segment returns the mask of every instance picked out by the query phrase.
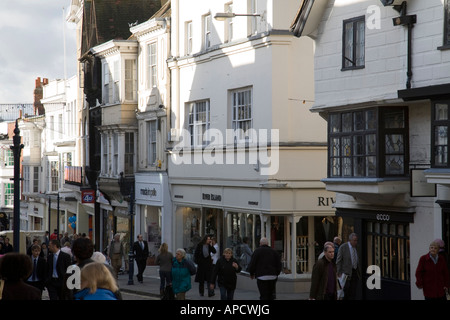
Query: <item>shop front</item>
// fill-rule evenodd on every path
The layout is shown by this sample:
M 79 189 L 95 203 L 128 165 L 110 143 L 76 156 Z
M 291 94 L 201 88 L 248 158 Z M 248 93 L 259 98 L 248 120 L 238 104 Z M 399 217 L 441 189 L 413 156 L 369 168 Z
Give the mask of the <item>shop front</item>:
M 247 264 L 243 256 L 243 247 L 247 245 L 253 251 L 258 247 L 261 237 L 267 237 L 271 246 L 280 253 L 283 265 L 282 277 L 293 278 L 309 276 L 313 266 L 326 241 L 332 241 L 334 237 L 339 235 L 341 224 L 339 219 L 334 216 L 334 209 L 332 209 L 333 198 L 332 194 L 326 191 L 313 189 L 309 190 L 293 189 L 275 190 L 260 188 L 250 188 L 180 185 L 174 185 L 172 195 L 175 214 L 175 241 L 176 247 L 185 248 L 189 258 L 193 255 L 197 245 L 205 235 L 216 236 L 221 254 L 226 247 L 233 249 L 234 256 L 239 260 L 245 273 Z M 323 199 L 329 199 L 327 204 Z
M 336 209 L 336 216 L 343 218 L 343 243 L 347 242 L 350 233 L 355 232 L 358 236 L 358 246 L 357 248 L 362 270 L 362 280 L 360 284 L 359 292 L 360 298 L 368 300 L 411 300 L 411 278 L 414 274 L 411 275 L 410 240 L 410 226 L 414 221 L 414 213 L 394 211 L 380 210 Z M 380 273 L 380 289 L 370 288 L 366 285 L 368 278 L 372 276 L 372 272 L 367 273 L 366 271 L 369 266 L 376 266 Z
M 168 191 L 168 179 L 166 173 L 136 173 L 135 177 L 136 189 L 136 222 L 135 231 L 136 229 L 135 239 L 141 233 L 148 242 L 149 248 L 149 257 L 147 263 L 149 265 L 154 265 L 156 260 L 161 243 L 166 242 L 170 247 L 172 243 L 171 218 L 172 207 Z

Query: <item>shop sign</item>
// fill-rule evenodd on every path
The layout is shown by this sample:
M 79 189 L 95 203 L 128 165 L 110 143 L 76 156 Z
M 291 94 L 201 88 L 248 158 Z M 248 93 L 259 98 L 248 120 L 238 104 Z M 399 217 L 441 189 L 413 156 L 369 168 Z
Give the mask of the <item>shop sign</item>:
M 205 193 L 202 193 L 202 199 L 204 200 L 217 201 L 221 201 L 222 199 L 221 200 L 221 195 Z
M 93 190 L 82 190 L 82 203 L 95 203 L 95 191 Z
M 332 205 L 337 201 L 334 198 L 330 197 L 325 197 L 319 196 L 318 199 L 318 206 L 328 206 Z
M 160 184 L 148 183 L 137 183 L 136 186 L 137 193 L 136 194 L 136 200 L 149 201 L 161 201 L 162 194 L 161 193 L 161 186 Z
M 390 219 L 390 215 L 388 214 L 377 214 L 376 217 L 377 220 L 380 221 L 389 221 Z

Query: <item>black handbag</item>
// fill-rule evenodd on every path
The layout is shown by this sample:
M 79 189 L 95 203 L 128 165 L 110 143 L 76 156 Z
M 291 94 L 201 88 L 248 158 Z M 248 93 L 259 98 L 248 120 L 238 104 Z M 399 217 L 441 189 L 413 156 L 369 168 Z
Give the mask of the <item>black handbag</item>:
M 170 286 L 166 286 L 164 289 L 164 293 L 162 299 L 163 300 L 174 300 L 175 297 L 174 296 L 173 290 L 171 284 Z

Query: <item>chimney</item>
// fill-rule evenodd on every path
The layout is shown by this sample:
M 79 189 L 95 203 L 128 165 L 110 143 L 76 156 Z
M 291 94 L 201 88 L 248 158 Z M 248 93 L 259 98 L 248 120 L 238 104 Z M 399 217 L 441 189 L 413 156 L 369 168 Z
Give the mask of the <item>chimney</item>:
M 34 114 L 37 115 L 41 115 L 45 114 L 45 110 L 41 102 L 41 100 L 43 97 L 43 85 L 48 84 L 48 79 L 46 78 L 43 79 L 43 82 L 41 82 L 41 78 L 39 77 L 35 80 L 34 101 L 33 105 L 34 107 Z

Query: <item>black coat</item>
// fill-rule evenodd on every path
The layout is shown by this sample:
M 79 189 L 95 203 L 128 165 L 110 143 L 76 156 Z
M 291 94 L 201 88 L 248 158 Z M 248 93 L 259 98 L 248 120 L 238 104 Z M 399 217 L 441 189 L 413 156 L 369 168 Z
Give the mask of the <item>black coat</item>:
M 218 286 L 220 287 L 224 287 L 229 290 L 235 290 L 237 281 L 237 275 L 242 269 L 238 262 L 235 258 L 231 257 L 231 260 L 226 260 L 224 256 L 220 257 L 214 267 L 212 272 L 211 279 L 210 283 L 215 283 L 217 278 Z M 238 263 L 238 268 L 233 267 L 233 262 Z
M 265 276 L 269 275 L 274 276 L 278 276 L 282 270 L 281 258 L 277 251 L 270 247 L 266 245 L 262 245 L 255 250 L 252 256 L 248 269 L 247 269 L 251 276 L 253 276 L 257 278 L 261 276 Z
M 211 253 L 216 253 L 216 249 L 210 244 L 208 247 L 209 254 L 205 257 L 203 254 L 203 244 L 201 241 L 197 246 L 194 255 L 194 261 L 197 265 L 197 271 L 195 279 L 196 282 L 200 282 L 209 281 L 211 273 L 212 266 L 212 262 Z

